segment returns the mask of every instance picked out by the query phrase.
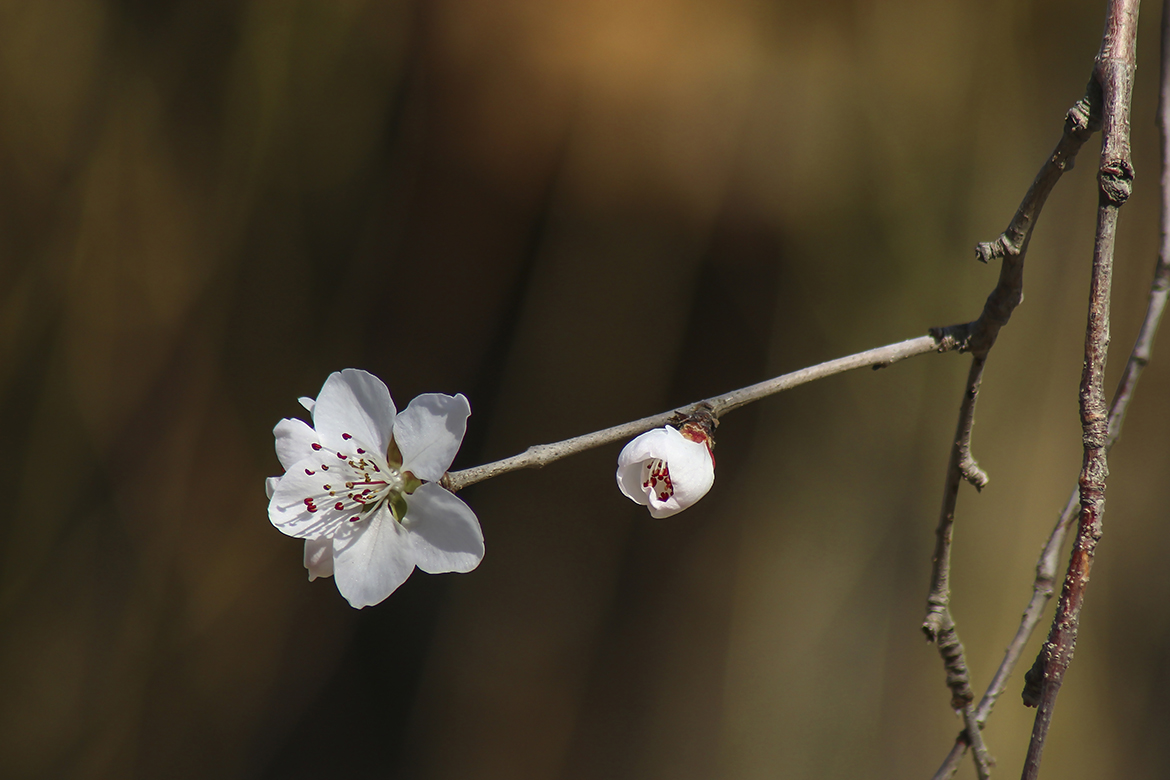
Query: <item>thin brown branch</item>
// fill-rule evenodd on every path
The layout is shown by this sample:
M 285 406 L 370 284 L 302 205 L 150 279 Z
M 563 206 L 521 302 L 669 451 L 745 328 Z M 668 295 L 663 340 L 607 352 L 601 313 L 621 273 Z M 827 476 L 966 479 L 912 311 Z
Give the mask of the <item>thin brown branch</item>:
M 933 352 L 945 352 L 958 348 L 954 342 L 943 344 L 935 334 L 904 341 L 818 364 L 674 410 L 555 443 L 531 446 L 523 453 L 495 462 L 446 474 L 440 484 L 454 492 L 494 476 L 521 469 L 538 468 L 572 454 L 613 442 L 624 440 L 650 429 L 668 424 L 678 417 L 689 417 L 702 408 L 717 418 L 728 412 L 776 393 L 816 380 L 862 367 L 882 368 L 910 357 Z
M 971 442 L 975 409 L 987 355 L 1023 297 L 1023 277 L 1024 263 L 1031 236 L 1048 195 L 1064 172 L 1072 168 L 1081 146 L 1099 127 L 1100 92 L 1092 79 L 1084 97 L 1067 112 L 1061 140 L 1040 169 L 1009 225 L 996 240 L 976 246 L 977 258 L 985 263 L 996 257 L 1001 260 L 1000 276 L 977 321 L 934 331 L 941 344 L 955 343 L 957 348 L 973 355 L 947 471 L 933 562 L 931 585 L 923 628 L 929 640 L 937 643 L 947 674 L 947 685 L 952 695 L 951 706 L 965 713 L 970 712 L 973 695 L 962 647 L 950 609 L 949 570 L 954 518 L 960 481 L 966 480 L 980 491 L 989 481 L 971 454 Z M 964 745 L 974 745 L 976 768 L 980 778 L 988 776 L 989 759 L 974 717 L 966 723 Z
M 1162 21 L 1161 78 L 1161 94 L 1158 117 L 1162 147 L 1162 245 L 1153 276 L 1145 318 L 1113 399 L 1110 412 L 1106 450 L 1110 450 L 1120 436 L 1128 406 L 1141 374 L 1151 357 L 1153 341 L 1161 320 L 1170 290 L 1170 132 L 1170 0 L 1164 0 Z M 1079 515 L 1079 487 L 1073 490 L 1040 555 L 1032 595 L 1022 617 L 1020 625 L 976 710 L 980 729 L 985 723 L 1041 618 L 1046 604 L 1052 596 L 1059 554 L 1073 520 Z M 950 752 L 934 776 L 934 780 L 945 780 L 953 776 L 968 746 L 966 729 L 959 733 Z
M 985 358 L 977 355 L 972 360 L 950 457 L 939 524 L 936 533 L 936 545 L 933 563 L 931 591 L 928 597 L 928 611 L 922 627 L 928 639 L 936 643 L 946 671 L 946 683 L 951 692 L 951 707 L 963 714 L 968 740 L 973 749 L 978 777 L 983 780 L 989 776 L 991 761 L 977 724 L 972 705 L 974 696 L 970 686 L 970 677 L 962 644 L 949 609 L 950 593 L 949 585 L 950 555 L 955 511 L 961 478 L 970 474 L 973 463 L 969 449 L 970 434 L 974 416 L 974 408 L 982 378 Z
M 1053 594 L 1059 557 L 1068 530 L 1076 516 L 1079 504 L 1078 491 L 1074 489 L 1064 510 L 1061 514 L 1039 558 L 1033 592 L 1016 633 L 1008 647 L 996 673 L 980 701 L 976 711 L 977 728 L 982 729 L 995 703 L 1004 690 L 1007 682 L 1025 648 L 1026 644 L 1042 617 L 1045 606 Z M 950 752 L 934 776 L 934 780 L 946 780 L 954 775 L 970 743 L 970 727 L 966 728 L 958 734 Z
M 1103 93 L 1102 152 L 1098 174 L 1099 202 L 1080 402 L 1084 455 L 1080 479 L 1080 515 L 1071 557 L 1049 637 L 1032 669 L 1026 676 L 1024 703 L 1038 708 L 1022 776 L 1024 780 L 1036 779 L 1056 699 L 1075 647 L 1080 614 L 1097 543 L 1101 537 L 1107 474 L 1108 419 L 1103 384 L 1109 340 L 1109 311 L 1113 261 L 1119 211 L 1132 190 L 1133 171 L 1129 143 L 1130 107 L 1136 62 L 1136 40 L 1139 0 L 1110 0 L 1105 32 L 1094 75 Z
M 1170 123 L 1165 114 L 1160 114 L 1163 151 L 1162 190 L 1163 194 L 1162 245 L 1153 276 L 1145 318 L 1112 402 L 1106 447 L 1109 451 L 1120 437 L 1126 413 L 1141 374 L 1151 358 L 1153 344 L 1170 292 L 1170 161 L 1170 136 L 1165 129 Z M 977 724 L 982 728 L 1012 674 L 1054 591 L 1059 556 L 1069 529 L 1079 513 L 1079 489 L 1074 487 L 1038 559 L 1032 594 L 1016 633 L 1006 649 L 1003 659 L 976 710 Z M 952 777 L 968 747 L 967 729 L 956 736 L 955 744 L 935 775 L 935 780 L 945 780 Z M 1170 35 L 1170 13 L 1163 15 L 1163 37 Z M 1164 45 L 1164 67 L 1170 68 L 1170 45 Z M 1163 91 L 1170 89 L 1170 73 L 1164 72 Z M 1168 99 L 1163 105 L 1163 110 L 1170 106 Z
M 950 591 L 949 587 L 950 555 L 954 520 L 958 491 L 962 476 L 964 455 L 968 452 L 963 442 L 969 439 L 971 422 L 984 367 L 983 359 L 976 357 L 972 362 L 960 411 L 959 422 L 951 452 L 944 492 L 943 504 L 938 525 L 927 614 L 923 627 L 928 639 L 938 644 L 948 671 L 947 684 L 952 693 L 951 707 L 958 710 L 974 699 L 967 681 L 968 677 L 964 663 L 962 669 L 952 668 L 953 662 L 962 660 L 960 644 L 957 659 L 954 646 L 948 648 L 944 638 L 953 635 L 953 621 L 949 613 Z

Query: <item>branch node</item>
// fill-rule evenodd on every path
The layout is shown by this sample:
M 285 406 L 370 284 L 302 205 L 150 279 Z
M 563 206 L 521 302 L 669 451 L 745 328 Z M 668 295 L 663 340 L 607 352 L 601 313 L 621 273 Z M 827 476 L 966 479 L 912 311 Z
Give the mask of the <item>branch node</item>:
M 985 471 L 981 469 L 973 457 L 967 452 L 959 465 L 960 471 L 964 479 L 979 491 L 986 487 L 989 482 L 989 478 Z
M 940 607 L 933 606 L 923 622 L 922 629 L 929 643 L 936 643 L 940 634 L 942 633 L 944 625 L 944 618 Z
M 1043 650 L 1040 651 L 1033 665 L 1025 675 L 1025 684 L 1021 694 L 1024 705 L 1028 707 L 1035 708 L 1039 706 L 1041 699 L 1045 667 Z
M 1132 192 L 1135 173 L 1129 161 L 1124 159 L 1116 159 L 1102 165 L 1098 175 L 1099 184 L 1102 194 L 1112 205 L 1120 207 L 1124 204 Z
M 975 247 L 976 259 L 982 263 L 987 264 L 993 260 L 999 260 L 1010 255 L 1019 255 L 1019 251 L 1010 245 L 1005 236 L 1001 234 L 998 238 L 992 241 L 978 243 Z
M 1102 119 L 1100 108 L 1102 104 L 1102 93 L 1100 84 L 1095 77 L 1090 79 L 1086 89 L 1086 94 L 1075 103 L 1066 114 L 1066 131 L 1080 140 L 1085 140 L 1094 133 L 1100 130 Z M 1073 168 L 1075 157 L 1070 157 L 1062 169 L 1066 171 Z
M 952 693 L 951 704 L 953 710 L 962 711 L 974 701 L 974 695 L 970 687 L 969 673 L 964 658 L 964 650 L 953 621 L 943 608 L 932 608 L 925 621 L 923 627 L 929 637 L 933 630 L 946 673 L 946 684 Z
M 969 351 L 969 341 L 971 337 L 971 322 L 941 327 L 933 327 L 929 329 L 930 336 L 937 342 L 937 351 L 941 353 L 953 351 L 964 352 Z

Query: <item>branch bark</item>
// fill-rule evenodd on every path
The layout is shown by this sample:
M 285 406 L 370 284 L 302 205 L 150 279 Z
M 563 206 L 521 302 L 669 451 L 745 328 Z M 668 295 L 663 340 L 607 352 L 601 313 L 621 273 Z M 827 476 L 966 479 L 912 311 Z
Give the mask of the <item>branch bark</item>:
M 959 347 L 954 341 L 943 343 L 938 336 L 931 334 L 825 362 L 667 412 L 551 444 L 535 445 L 517 455 L 495 462 L 446 474 L 441 481 L 442 486 L 453 492 L 489 478 L 520 469 L 538 468 L 575 453 L 629 438 L 652 428 L 663 426 L 681 417 L 690 417 L 702 408 L 718 419 L 723 414 L 779 392 L 813 381 L 866 366 L 879 369 L 908 358 L 932 352 L 947 352 Z
M 950 596 L 949 583 L 950 553 L 959 485 L 964 479 L 980 491 L 988 484 L 988 477 L 971 454 L 971 440 L 976 405 L 987 356 L 1013 312 L 1023 299 L 1023 271 L 1028 245 L 1046 199 L 1063 173 L 1073 168 L 1076 156 L 1087 139 L 1100 127 L 1101 92 L 1092 78 L 1085 95 L 1067 112 L 1062 137 L 1038 173 L 1007 228 L 995 240 L 976 245 L 976 258 L 985 263 L 998 258 L 1001 262 L 999 278 L 977 321 L 933 331 L 940 343 L 972 353 L 972 362 L 965 389 L 945 480 L 943 502 L 937 531 L 931 582 L 923 628 L 928 640 L 936 643 L 944 663 L 952 707 L 962 712 L 965 720 L 964 743 L 973 747 L 976 769 L 981 780 L 989 776 L 991 760 L 982 741 L 981 724 L 971 706 L 974 697 L 969 684 L 969 674 L 960 637 L 949 609 Z
M 1153 343 L 1170 293 L 1170 132 L 1170 100 L 1166 99 L 1170 83 L 1170 13 L 1163 12 L 1163 99 L 1159 115 L 1159 125 L 1162 129 L 1162 245 L 1153 276 L 1144 320 L 1113 399 L 1110 415 L 1106 449 L 1110 450 L 1120 437 L 1128 407 L 1142 372 L 1151 359 Z M 1020 625 L 1005 652 L 1004 657 L 975 712 L 979 728 L 983 727 L 1041 618 L 1046 604 L 1053 596 L 1059 555 L 1070 527 L 1079 514 L 1079 487 L 1073 489 L 1038 559 L 1032 595 L 1023 613 Z M 954 746 L 934 776 L 935 780 L 945 780 L 952 777 L 968 747 L 967 734 L 966 729 L 957 735 Z
M 1080 479 L 1080 513 L 1077 535 L 1050 634 L 1026 680 L 1023 702 L 1038 709 L 1021 778 L 1031 780 L 1038 776 L 1041 757 L 1059 689 L 1074 652 L 1080 615 L 1096 546 L 1101 536 L 1107 474 L 1107 447 L 1109 423 L 1103 389 L 1103 383 L 1109 340 L 1109 305 L 1118 212 L 1132 190 L 1133 171 L 1129 143 L 1130 106 L 1136 62 L 1136 40 L 1139 0 L 1110 0 L 1102 45 L 1093 75 L 1103 94 L 1103 143 L 1098 177 L 1099 201 L 1084 362 L 1080 391 L 1084 457 Z

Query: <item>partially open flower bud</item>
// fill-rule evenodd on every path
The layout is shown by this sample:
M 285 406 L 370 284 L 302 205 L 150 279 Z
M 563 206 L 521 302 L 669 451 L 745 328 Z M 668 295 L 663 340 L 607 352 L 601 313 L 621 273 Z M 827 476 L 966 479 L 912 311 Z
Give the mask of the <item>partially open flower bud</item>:
M 628 498 L 648 508 L 652 516 L 659 518 L 671 516 L 692 505 L 708 492 L 714 482 L 713 419 L 707 415 L 687 420 L 678 428 L 668 426 L 643 433 L 628 443 L 619 456 L 616 477 L 619 488 Z

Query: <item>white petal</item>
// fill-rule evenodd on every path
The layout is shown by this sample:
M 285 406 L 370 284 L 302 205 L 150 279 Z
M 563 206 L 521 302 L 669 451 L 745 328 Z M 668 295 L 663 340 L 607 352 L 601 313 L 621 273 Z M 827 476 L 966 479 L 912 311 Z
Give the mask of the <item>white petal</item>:
M 649 502 L 647 491 L 643 486 L 643 461 L 638 461 L 624 465 L 619 462 L 619 466 L 616 475 L 617 483 L 622 493 L 628 498 L 641 505 L 646 506 Z
M 373 375 L 359 369 L 347 369 L 330 375 L 317 398 L 313 411 L 314 426 L 322 444 L 332 449 L 352 453 L 353 445 L 346 435 L 356 439 L 366 447 L 384 456 L 388 448 L 396 411 L 388 390 L 383 382 Z
M 661 459 L 665 457 L 664 448 L 668 447 L 674 436 L 683 438 L 677 429 L 670 426 L 666 426 L 645 432 L 632 440 L 623 448 L 618 459 L 619 466 L 623 466 L 641 462 L 648 459 Z
M 282 477 L 267 477 L 265 486 L 268 499 L 271 499 L 274 493 L 275 489 L 281 478 Z
M 274 429 L 276 452 L 283 468 L 287 470 L 295 463 L 312 455 L 311 445 L 318 442 L 318 437 L 314 429 L 302 420 L 285 418 L 281 420 Z
M 351 534 L 338 536 L 334 541 L 334 573 L 338 589 L 352 606 L 358 609 L 380 603 L 402 584 L 414 569 L 413 551 L 404 531 L 387 509 L 380 509 L 368 520 L 357 525 Z
M 467 572 L 475 568 L 485 555 L 482 531 L 475 514 L 461 499 L 434 483 L 425 483 L 407 498 L 407 512 L 403 524 L 412 542 L 415 564 L 426 573 Z
M 269 505 L 269 517 L 273 525 L 289 536 L 310 539 L 332 536 L 356 514 L 355 503 L 345 499 L 344 481 L 355 479 L 343 461 L 329 466 L 331 470 L 323 470 L 320 461 L 326 458 L 311 458 L 296 462 L 276 484 Z M 339 501 L 344 505 L 340 510 L 336 505 Z
M 682 444 L 688 452 L 674 454 L 666 458 L 674 490 L 672 500 L 678 507 L 677 512 L 691 505 L 704 496 L 712 487 L 714 480 L 714 467 L 709 450 L 704 444 L 684 438 Z
M 307 397 L 300 397 L 298 401 L 308 412 L 312 413 L 315 403 L 315 399 Z
M 395 420 L 393 433 L 395 441 L 403 457 L 403 471 L 410 471 L 421 480 L 438 481 L 446 472 L 458 451 L 466 430 L 470 409 L 467 399 L 461 394 L 454 396 L 432 393 L 417 396 Z
M 333 544 L 331 539 L 327 538 L 305 539 L 304 564 L 308 571 L 310 582 L 319 577 L 330 577 L 334 574 L 333 553 Z

